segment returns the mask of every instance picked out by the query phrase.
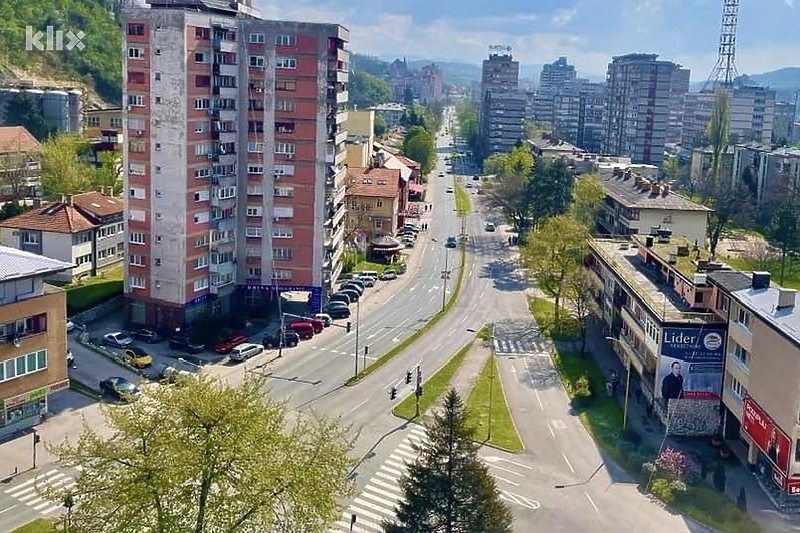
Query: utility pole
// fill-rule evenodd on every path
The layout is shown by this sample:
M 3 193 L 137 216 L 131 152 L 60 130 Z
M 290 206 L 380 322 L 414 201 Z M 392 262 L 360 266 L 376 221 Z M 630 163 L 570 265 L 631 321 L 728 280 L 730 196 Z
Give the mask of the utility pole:
M 37 445 L 41 442 L 41 438 L 37 431 L 33 429 L 33 445 L 32 464 L 32 468 L 36 470 L 37 464 Z
M 415 403 L 416 407 L 415 412 L 416 410 L 416 417 L 419 417 L 420 413 L 420 399 L 422 391 L 422 379 L 421 366 L 419 363 L 417 366 L 416 386 L 415 389 L 416 402 Z
M 354 373 L 354 378 L 357 378 L 358 372 L 358 365 L 359 343 L 359 333 L 360 311 L 360 303 L 357 299 L 357 313 L 355 327 L 355 339 L 354 360 L 355 364 Z
M 443 313 L 446 306 L 446 299 L 447 281 L 450 275 L 448 264 L 449 252 L 449 248 L 445 248 L 445 266 L 442 272 L 443 285 L 442 296 L 442 305 L 441 309 Z

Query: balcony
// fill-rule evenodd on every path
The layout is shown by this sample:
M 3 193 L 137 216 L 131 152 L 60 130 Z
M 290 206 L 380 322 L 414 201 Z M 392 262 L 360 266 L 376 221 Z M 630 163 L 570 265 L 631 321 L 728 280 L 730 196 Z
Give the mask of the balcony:
M 349 80 L 349 76 L 348 72 L 336 69 L 336 62 L 329 62 L 328 72 L 327 75 L 327 79 L 329 82 L 342 83 L 347 83 Z
M 333 165 L 338 166 L 346 159 L 346 150 L 337 150 L 335 145 L 332 144 L 332 143 L 326 146 L 326 163 Z
M 222 219 L 212 219 L 210 222 L 211 227 L 218 231 L 233 231 L 236 227 L 236 218 L 224 218 Z
M 332 142 L 335 145 L 339 145 L 345 142 L 347 138 L 348 133 L 346 129 L 342 129 L 337 132 L 330 133 L 328 136 L 328 142 Z
M 341 242 L 344 235 L 345 229 L 344 224 L 340 224 L 339 226 L 333 229 L 325 229 L 325 233 L 324 246 L 327 248 L 336 248 Z
M 230 209 L 236 206 L 236 197 L 232 197 L 220 198 L 215 195 L 213 189 L 210 199 L 210 206 L 222 209 Z
M 347 90 L 339 92 L 336 95 L 336 102 L 339 103 L 347 103 L 348 101 L 349 95 Z
M 219 67 L 219 74 L 223 76 L 238 76 L 238 65 L 234 64 L 220 64 Z
M 346 187 L 342 186 L 334 189 L 332 186 L 326 196 L 326 206 L 335 206 L 340 204 L 344 201 L 346 194 Z
M 234 272 L 235 266 L 233 262 L 215 263 L 211 262 L 213 263 L 209 263 L 209 272 L 211 273 L 223 275 L 229 274 Z
M 324 226 L 331 228 L 335 228 L 341 221 L 346 213 L 345 205 L 343 203 L 338 206 L 338 208 L 330 209 L 328 213 L 329 217 Z
M 217 295 L 219 291 L 219 287 L 216 285 L 209 285 L 208 290 L 209 294 L 216 295 Z

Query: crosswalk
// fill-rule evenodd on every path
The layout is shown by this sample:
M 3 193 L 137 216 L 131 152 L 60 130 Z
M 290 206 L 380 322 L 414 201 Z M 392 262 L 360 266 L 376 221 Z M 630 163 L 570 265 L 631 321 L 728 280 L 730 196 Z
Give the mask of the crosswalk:
M 494 347 L 495 353 L 503 355 L 506 354 L 534 354 L 539 353 L 546 349 L 546 344 L 544 340 L 534 339 L 515 339 L 499 338 L 495 337 L 494 342 Z
M 48 491 L 66 491 L 77 484 L 74 476 L 57 469 L 51 469 L 45 473 L 36 476 L 13 487 L 4 490 L 5 494 L 21 502 L 42 514 L 47 515 L 63 509 L 63 502 L 50 500 L 44 495 Z

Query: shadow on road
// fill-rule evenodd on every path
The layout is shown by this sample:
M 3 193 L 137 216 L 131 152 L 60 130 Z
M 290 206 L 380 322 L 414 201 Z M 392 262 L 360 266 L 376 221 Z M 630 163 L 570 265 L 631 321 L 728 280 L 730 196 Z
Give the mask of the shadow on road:
M 397 432 L 405 430 L 412 422 L 408 420 L 406 420 L 393 429 L 382 435 L 358 461 L 353 467 L 348 475 L 348 479 L 352 480 L 358 475 L 357 471 L 360 466 L 367 460 L 375 456 L 374 450 L 387 438 Z
M 495 289 L 505 292 L 519 292 L 525 289 L 528 285 L 527 281 L 524 277 L 518 270 L 516 262 L 506 259 L 498 259 L 482 265 L 479 277 L 493 280 L 493 285 Z

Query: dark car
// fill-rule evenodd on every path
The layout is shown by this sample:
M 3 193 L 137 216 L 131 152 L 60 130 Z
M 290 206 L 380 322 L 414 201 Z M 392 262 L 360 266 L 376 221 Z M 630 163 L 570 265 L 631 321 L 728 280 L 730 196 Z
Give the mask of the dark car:
M 455 236 L 451 236 L 447 238 L 445 245 L 448 248 L 456 248 L 458 244 L 458 240 Z
M 223 340 L 218 343 L 214 345 L 214 351 L 220 354 L 227 354 L 231 352 L 233 348 L 248 341 L 247 337 L 241 334 L 233 333 Z
M 352 302 L 356 302 L 360 299 L 361 295 L 356 290 L 350 289 L 341 289 L 336 293 L 339 294 L 343 294 L 349 297 L 351 301 Z
M 155 331 L 148 329 L 140 329 L 132 333 L 132 338 L 140 340 L 149 343 L 155 343 L 160 342 L 161 338 Z
M 262 344 L 267 348 L 292 347 L 297 346 L 300 341 L 300 337 L 296 332 L 289 330 L 281 331 L 279 330 L 271 334 L 266 335 L 262 340 Z
M 336 306 L 332 307 L 328 307 L 325 312 L 333 319 L 349 318 L 351 315 L 349 308 L 345 306 Z
M 123 377 L 113 376 L 101 381 L 99 384 L 100 392 L 120 401 L 131 401 L 136 399 L 141 393 L 140 389 L 132 382 Z
M 169 346 L 172 348 L 189 353 L 199 353 L 205 350 L 205 346 L 199 343 L 192 341 L 187 335 L 175 335 L 169 341 Z
M 351 283 L 346 283 L 342 285 L 341 285 L 339 289 L 340 292 L 344 290 L 352 290 L 356 291 L 359 295 L 363 295 L 365 288 L 362 286 Z
M 336 293 L 330 296 L 329 301 L 329 305 L 335 302 L 339 302 L 348 305 L 354 301 L 349 295 L 341 293 Z

